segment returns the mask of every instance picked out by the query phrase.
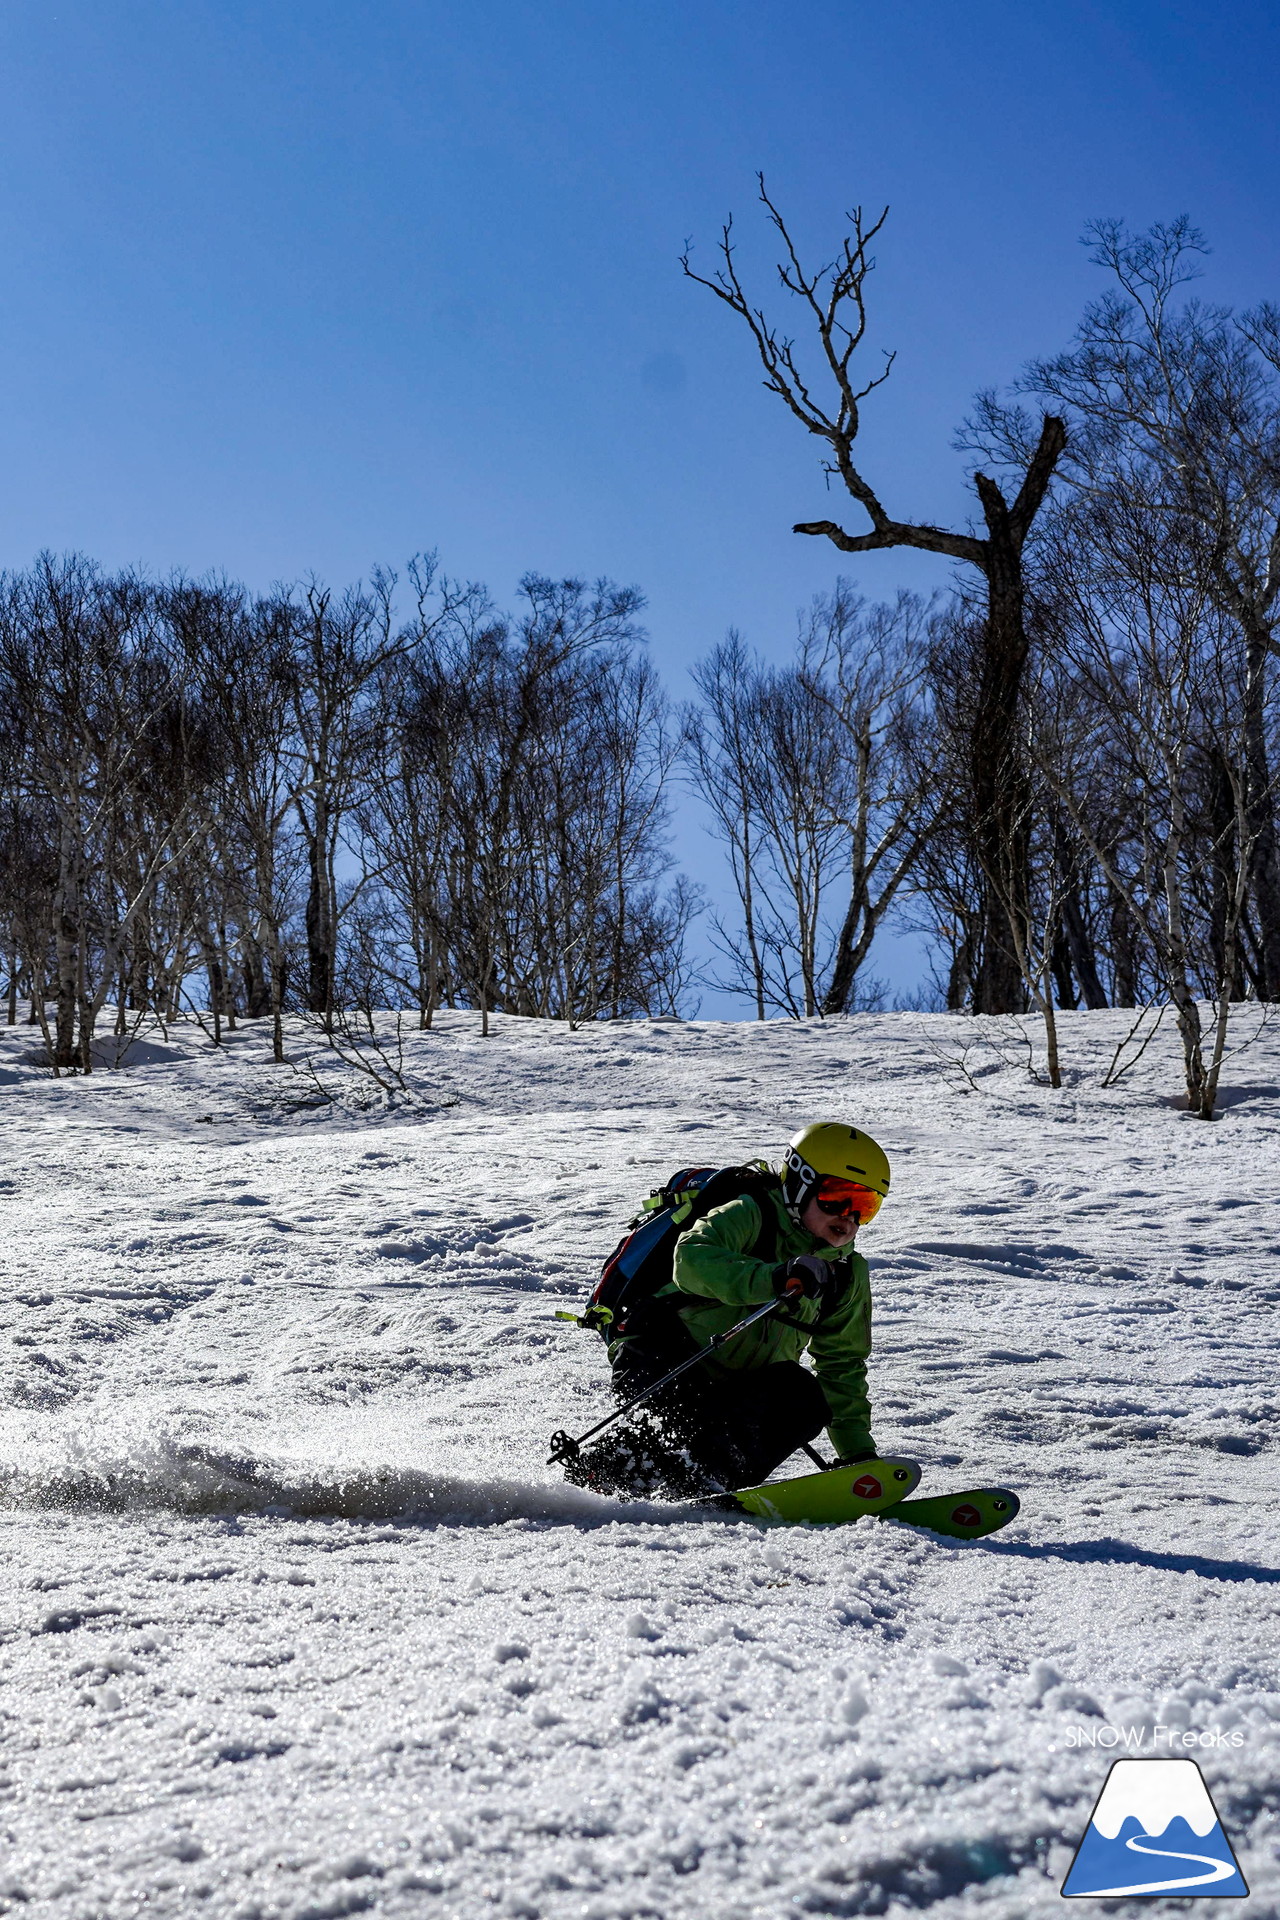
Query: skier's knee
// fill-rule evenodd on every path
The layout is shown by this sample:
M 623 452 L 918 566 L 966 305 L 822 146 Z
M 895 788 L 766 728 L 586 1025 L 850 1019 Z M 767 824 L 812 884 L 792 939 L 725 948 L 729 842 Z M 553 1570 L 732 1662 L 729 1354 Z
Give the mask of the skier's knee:
M 793 1404 L 798 1425 L 803 1428 L 803 1440 L 809 1441 L 816 1437 L 828 1424 L 831 1418 L 829 1403 L 818 1380 L 808 1370 L 796 1366 L 797 1378 Z

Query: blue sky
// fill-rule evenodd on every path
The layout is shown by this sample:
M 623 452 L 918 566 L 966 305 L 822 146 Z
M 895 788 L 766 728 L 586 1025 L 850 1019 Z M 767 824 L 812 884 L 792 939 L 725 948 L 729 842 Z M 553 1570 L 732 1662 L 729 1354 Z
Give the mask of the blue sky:
M 768 653 L 787 647 L 797 607 L 835 578 L 835 551 L 789 533 L 793 520 L 847 511 L 824 487 L 814 447 L 761 388 L 745 339 L 725 310 L 681 277 L 677 257 L 687 236 L 708 265 L 723 215 L 737 215 L 744 263 L 770 301 L 771 246 L 752 205 L 757 167 L 814 250 L 829 251 L 850 203 L 892 207 L 877 255 L 871 349 L 897 348 L 893 379 L 866 410 L 864 461 L 896 515 L 962 521 L 969 509 L 951 435 L 973 392 L 1064 340 L 1098 279 L 1076 240 L 1087 218 L 1115 213 L 1138 225 L 1186 211 L 1210 234 L 1206 292 L 1243 303 L 1279 294 L 1275 211 L 1280 10 L 1264 5 L 1113 4 L 762 4 L 762 0 L 459 4 L 114 0 L 110 6 L 7 0 L 0 27 L 0 565 L 24 564 L 43 545 L 163 570 L 219 568 L 261 586 L 314 571 L 339 582 L 433 546 L 450 572 L 485 578 L 502 598 L 524 569 L 609 575 L 645 590 L 654 655 L 678 693 L 686 664 L 734 624 Z M 863 560 L 854 576 L 868 593 L 946 584 L 945 562 L 891 554 Z

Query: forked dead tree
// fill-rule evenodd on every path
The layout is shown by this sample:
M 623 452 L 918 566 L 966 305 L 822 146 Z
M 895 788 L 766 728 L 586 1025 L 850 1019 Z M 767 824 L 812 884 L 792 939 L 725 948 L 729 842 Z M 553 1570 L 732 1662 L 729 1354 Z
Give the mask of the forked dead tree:
M 1017 715 L 1028 654 L 1023 549 L 1067 440 L 1064 421 L 1048 413 L 1012 503 L 995 480 L 981 471 L 973 476 L 986 530 L 986 537 L 893 518 L 853 458 L 863 402 L 889 375 L 892 355 L 882 370 L 860 384 L 854 359 L 866 336 L 865 283 L 875 264 L 869 250 L 887 216 L 887 209 L 868 225 L 859 206 L 848 215 L 850 226 L 835 260 L 811 270 L 804 268 L 786 224 L 759 177 L 759 197 L 782 240 L 785 254 L 777 269 L 782 287 L 801 303 L 818 349 L 816 375 L 803 369 L 793 339 L 782 335 L 748 296 L 736 266 L 731 220 L 721 232 L 719 269 L 709 278 L 694 272 L 687 249 L 681 263 L 687 276 L 711 291 L 747 323 L 763 367 L 766 387 L 783 400 L 802 427 L 827 443 L 826 472 L 839 479 L 871 523 L 866 531 L 850 532 L 831 520 L 798 523 L 794 532 L 827 538 L 844 553 L 861 553 L 906 546 L 933 552 L 976 567 L 985 581 L 986 615 L 968 750 L 971 815 L 984 884 L 981 960 L 974 986 L 975 1011 L 994 1013 L 1020 1009 L 1024 987 L 1005 902 L 1023 922 L 1029 902 L 1026 781 Z

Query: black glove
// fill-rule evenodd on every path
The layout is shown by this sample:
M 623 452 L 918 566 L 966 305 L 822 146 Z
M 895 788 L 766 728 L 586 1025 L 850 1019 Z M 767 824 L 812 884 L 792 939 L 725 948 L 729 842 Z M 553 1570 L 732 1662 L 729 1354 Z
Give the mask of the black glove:
M 774 1271 L 774 1289 L 782 1299 L 822 1299 L 838 1293 L 848 1283 L 851 1273 L 850 1263 L 846 1260 L 827 1261 L 819 1256 L 806 1254 L 794 1257 Z

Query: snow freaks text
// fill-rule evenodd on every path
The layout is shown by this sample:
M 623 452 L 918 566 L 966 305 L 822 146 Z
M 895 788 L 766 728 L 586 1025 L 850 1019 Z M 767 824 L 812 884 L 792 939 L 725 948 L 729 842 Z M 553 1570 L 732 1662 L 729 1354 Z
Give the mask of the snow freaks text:
M 1245 1733 L 1238 1729 L 1186 1729 L 1157 1723 L 1153 1729 L 1144 1725 L 1124 1727 L 1075 1725 L 1066 1730 L 1067 1748 L 1091 1748 L 1139 1750 L 1149 1746 L 1153 1751 L 1175 1751 L 1195 1748 L 1208 1749 L 1241 1748 L 1245 1743 Z

